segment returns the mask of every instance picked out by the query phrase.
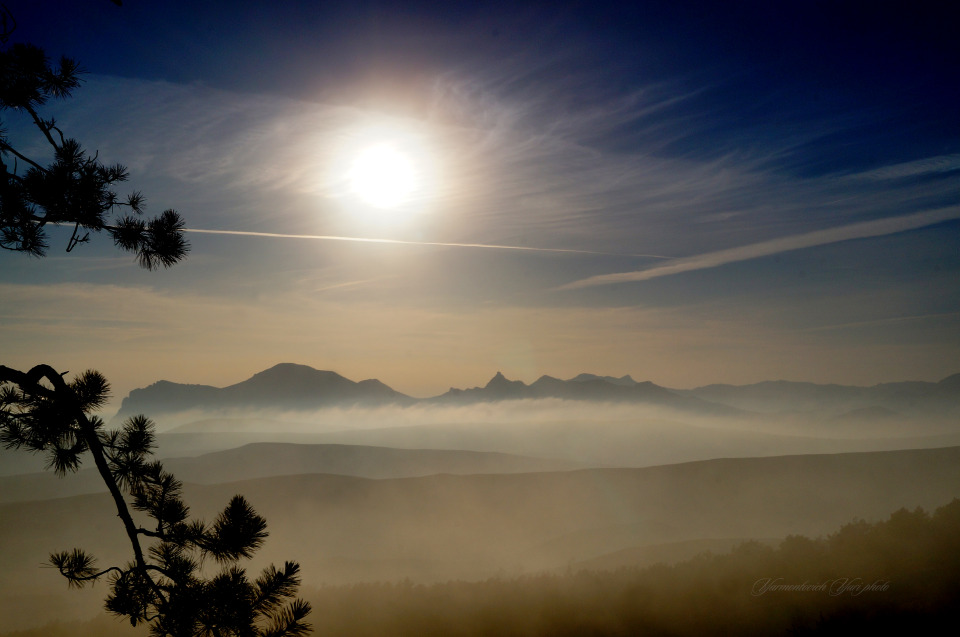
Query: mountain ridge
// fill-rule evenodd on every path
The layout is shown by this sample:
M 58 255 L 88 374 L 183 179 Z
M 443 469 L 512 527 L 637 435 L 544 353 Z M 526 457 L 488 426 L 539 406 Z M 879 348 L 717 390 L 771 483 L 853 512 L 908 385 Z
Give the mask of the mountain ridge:
M 918 412 L 946 416 L 960 414 L 960 374 L 953 374 L 935 382 L 921 381 L 905 381 L 881 383 L 868 386 L 829 384 L 780 380 L 759 382 L 745 385 L 711 384 L 687 390 L 676 390 L 678 394 L 696 397 L 753 412 L 766 413 L 776 412 L 827 413 L 833 417 L 849 412 L 868 409 L 888 411 L 906 415 Z
M 251 407 L 275 409 L 310 410 L 333 406 L 360 406 L 463 405 L 511 400 L 554 398 L 568 400 L 647 404 L 717 416 L 748 416 L 758 413 L 825 413 L 831 417 L 850 412 L 883 410 L 907 415 L 918 410 L 945 415 L 960 414 L 960 374 L 953 374 L 937 382 L 909 381 L 860 386 L 776 380 L 743 385 L 712 384 L 690 389 L 672 389 L 647 381 L 636 381 L 629 375 L 618 377 L 582 373 L 566 381 L 546 374 L 529 384 L 507 378 L 500 370 L 483 386 L 462 389 L 451 387 L 446 393 L 426 398 L 415 398 L 397 391 L 375 378 L 353 381 L 335 372 L 292 363 L 280 363 L 245 380 L 222 388 L 197 384 L 182 384 L 164 380 L 133 390 L 124 398 L 115 418 L 141 413 L 166 413 Z
M 290 409 L 315 409 L 332 406 L 350 406 L 354 405 L 377 406 L 391 404 L 403 406 L 415 403 L 416 399 L 396 391 L 376 379 L 368 379 L 357 382 L 350 380 L 335 372 L 292 363 L 280 363 L 238 383 L 221 388 L 204 385 L 186 385 L 162 380 L 140 389 L 133 390 L 122 402 L 115 419 L 138 413 L 163 413 L 187 411 L 193 409 L 212 410 L 241 407 L 266 407 Z

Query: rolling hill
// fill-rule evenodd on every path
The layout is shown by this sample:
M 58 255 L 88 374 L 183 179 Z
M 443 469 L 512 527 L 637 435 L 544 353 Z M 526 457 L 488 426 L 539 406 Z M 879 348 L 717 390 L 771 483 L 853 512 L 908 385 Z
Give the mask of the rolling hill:
M 211 484 L 276 476 L 315 473 L 326 473 L 379 479 L 423 476 L 441 473 L 460 474 L 511 473 L 573 469 L 577 466 L 571 462 L 489 452 L 401 449 L 355 445 L 272 443 L 249 443 L 240 447 L 191 457 L 164 459 L 164 467 L 183 481 L 198 484 Z M 0 503 L 58 498 L 107 491 L 96 469 L 89 468 L 63 478 L 49 472 L 0 477 Z
M 960 447 L 937 449 L 848 454 L 726 459 L 635 469 L 600 469 L 516 474 L 448 475 L 379 480 L 322 474 L 271 477 L 224 484 L 187 486 L 186 499 L 196 515 L 210 520 L 234 493 L 243 493 L 269 522 L 270 537 L 254 565 L 291 559 L 301 561 L 306 584 L 409 578 L 413 581 L 484 578 L 550 569 L 612 555 L 616 551 L 665 543 L 708 539 L 777 538 L 790 534 L 821 535 L 857 518 L 880 520 L 901 507 L 933 509 L 960 495 Z M 50 551 L 80 546 L 90 550 L 106 564 L 125 558 L 124 539 L 108 496 L 98 494 L 0 505 L 0 617 L 15 618 L 25 604 L 42 600 L 49 616 L 77 616 L 77 599 L 99 600 L 100 589 L 89 596 L 68 590 L 55 571 L 39 568 Z

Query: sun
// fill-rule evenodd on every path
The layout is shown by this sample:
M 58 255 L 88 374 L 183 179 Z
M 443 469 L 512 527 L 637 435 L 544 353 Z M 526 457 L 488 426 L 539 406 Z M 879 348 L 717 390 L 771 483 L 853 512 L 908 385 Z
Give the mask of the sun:
M 351 166 L 348 176 L 351 191 L 362 200 L 372 206 L 383 209 L 397 208 L 408 202 L 417 189 L 417 174 L 410 157 L 389 144 L 384 143 L 366 147 L 358 153 Z
M 340 220 L 359 231 L 375 229 L 422 229 L 440 208 L 451 184 L 445 179 L 450 172 L 443 169 L 444 146 L 438 141 L 437 131 L 427 123 L 395 118 L 364 116 L 338 130 L 322 152 L 324 170 L 321 178 L 325 197 L 336 204 Z

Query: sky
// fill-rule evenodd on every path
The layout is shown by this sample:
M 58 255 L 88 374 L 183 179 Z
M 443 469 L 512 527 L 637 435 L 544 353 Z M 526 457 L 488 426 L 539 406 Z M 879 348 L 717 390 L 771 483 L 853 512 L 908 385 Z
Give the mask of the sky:
M 582 372 L 631 376 L 673 388 L 779 379 L 864 385 L 903 380 L 936 380 L 960 371 L 960 29 L 936 2 L 365 2 L 143 2 L 7 0 L 18 27 L 10 37 L 80 61 L 85 81 L 70 99 L 48 104 L 44 113 L 106 162 L 127 165 L 131 178 L 119 192 L 143 191 L 151 214 L 173 207 L 185 217 L 192 249 L 188 259 L 167 270 L 144 272 L 103 235 L 67 254 L 68 231 L 54 228 L 46 258 L 0 253 L 0 359 L 21 370 L 43 361 L 63 370 L 99 369 L 111 380 L 116 398 L 161 379 L 224 386 L 283 361 L 334 370 L 354 380 L 374 377 L 414 397 L 483 384 L 497 371 L 529 383 L 544 373 L 566 379 Z M 373 202 L 356 184 L 364 153 L 384 147 L 402 159 L 374 180 L 399 179 L 399 203 Z M 48 153 L 37 133 L 15 113 L 0 114 L 12 144 L 33 157 Z

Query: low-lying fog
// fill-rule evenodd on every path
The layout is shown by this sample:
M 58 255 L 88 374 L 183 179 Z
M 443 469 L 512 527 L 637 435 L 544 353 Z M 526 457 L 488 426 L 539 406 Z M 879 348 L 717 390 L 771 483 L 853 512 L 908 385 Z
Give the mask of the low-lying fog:
M 476 579 L 582 567 L 615 569 L 620 565 L 686 559 L 703 550 L 724 550 L 747 538 L 775 542 L 790 534 L 823 535 L 855 519 L 882 520 L 900 507 L 933 509 L 960 495 L 960 426 L 955 419 L 867 411 L 851 414 L 746 413 L 731 418 L 634 404 L 538 399 L 450 406 L 331 408 L 310 412 L 201 412 L 156 415 L 159 457 L 187 484 L 185 496 L 194 514 L 209 521 L 234 493 L 243 493 L 268 520 L 271 536 L 254 565 L 293 559 L 301 562 L 307 586 L 368 581 Z M 49 611 L 64 619 L 91 617 L 101 607 L 103 588 L 70 591 L 52 568 L 39 568 L 50 552 L 83 546 L 111 565 L 129 558 L 113 505 L 89 462 L 80 473 L 59 479 L 52 474 L 15 475 L 43 469 L 44 458 L 3 449 L 0 453 L 0 606 L 0 631 L 30 626 L 28 619 Z M 14 615 L 26 607 L 36 613 Z
M 459 406 L 418 405 L 409 407 L 331 408 L 310 412 L 193 412 L 156 416 L 162 456 L 193 455 L 256 441 L 274 441 L 355 444 L 410 448 L 492 451 L 566 460 L 593 466 L 648 466 L 722 457 L 740 457 L 935 447 L 960 444 L 960 424 L 955 419 L 930 417 L 813 416 L 802 414 L 745 414 L 740 417 L 720 417 L 644 405 L 543 399 L 506 401 Z

